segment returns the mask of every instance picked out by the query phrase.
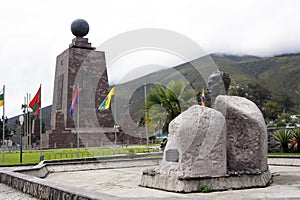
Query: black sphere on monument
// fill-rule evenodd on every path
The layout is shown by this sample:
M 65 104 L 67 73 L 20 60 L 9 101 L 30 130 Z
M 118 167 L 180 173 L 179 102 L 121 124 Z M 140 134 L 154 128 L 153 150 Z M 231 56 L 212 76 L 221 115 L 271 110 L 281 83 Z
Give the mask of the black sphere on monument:
M 74 36 L 79 37 L 83 37 L 87 35 L 89 31 L 89 24 L 83 19 L 77 19 L 73 21 L 71 25 L 71 32 L 72 32 Z

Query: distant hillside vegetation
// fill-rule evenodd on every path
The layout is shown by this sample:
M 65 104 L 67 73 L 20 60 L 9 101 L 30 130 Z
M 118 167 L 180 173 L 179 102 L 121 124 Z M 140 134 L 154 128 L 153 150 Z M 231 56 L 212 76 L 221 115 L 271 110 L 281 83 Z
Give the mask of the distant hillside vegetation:
M 240 56 L 240 59 L 229 59 L 233 56 L 224 56 L 212 55 L 213 60 L 219 65 L 221 69 L 230 73 L 234 83 L 245 87 L 249 84 L 258 84 L 266 89 L 270 94 L 270 100 L 278 103 L 281 107 L 287 111 L 294 113 L 300 113 L 300 54 L 286 54 L 279 56 L 264 58 L 253 57 L 245 56 Z
M 193 88 L 197 91 L 199 96 L 202 87 L 206 87 L 204 80 L 197 71 L 194 66 L 204 66 L 203 70 L 211 65 L 211 58 L 221 70 L 229 73 L 232 80 L 230 93 L 236 95 L 245 96 L 255 102 L 262 110 L 265 101 L 269 101 L 276 102 L 280 107 L 280 109 L 290 113 L 300 113 L 300 54 L 286 54 L 278 56 L 263 58 L 248 55 L 240 56 L 221 54 L 212 54 L 209 56 L 202 57 L 187 63 L 182 64 L 173 68 L 152 73 L 140 78 L 121 85 L 121 87 L 135 87 L 134 85 L 140 85 L 131 96 L 129 109 L 132 118 L 137 122 L 144 116 L 143 112 L 141 111 L 144 107 L 144 80 L 149 80 L 149 83 L 159 82 L 167 84 L 167 80 L 188 80 Z M 51 106 L 43 108 L 43 119 L 46 129 L 50 130 Z M 17 116 L 8 120 L 11 128 L 18 118 Z M 147 87 L 148 93 L 154 85 L 150 83 Z M 207 98 L 209 102 L 209 95 L 206 94 Z
M 51 113 L 52 105 L 44 107 L 42 109 L 42 121 L 44 125 L 46 130 L 50 130 L 51 126 L 50 124 L 51 118 Z M 18 128 L 17 127 L 18 122 L 19 124 L 19 117 L 21 115 L 16 116 L 9 118 L 8 122 L 8 126 L 10 130 Z M 32 118 L 34 118 L 34 114 L 32 112 L 31 114 Z
M 210 56 L 220 70 L 230 73 L 231 79 L 231 84 L 232 88 L 239 88 L 238 93 L 231 88 L 230 93 L 234 95 L 245 96 L 254 102 L 263 110 L 263 106 L 266 101 L 276 102 L 282 111 L 293 113 L 300 113 L 300 54 L 286 54 L 281 56 L 277 56 L 265 58 L 247 55 L 243 56 L 239 56 L 222 54 L 211 54 Z M 152 73 L 144 77 L 138 79 L 131 82 L 139 81 L 139 79 L 154 80 L 158 80 L 158 77 L 165 79 L 167 75 L 169 79 L 178 80 L 176 76 L 172 79 L 174 69 L 182 74 L 195 90 L 200 92 L 202 87 L 206 87 L 203 79 L 192 65 L 205 65 L 207 59 L 207 55 L 187 63 L 182 64 L 171 69 L 167 69 L 163 71 Z M 135 120 L 138 121 L 138 117 L 143 116 L 141 110 L 144 105 L 144 101 L 143 88 L 141 87 L 133 94 L 132 99 L 133 100 L 130 108 L 130 112 Z M 205 95 L 209 98 L 208 94 Z M 206 67 L 210 67 L 208 64 Z

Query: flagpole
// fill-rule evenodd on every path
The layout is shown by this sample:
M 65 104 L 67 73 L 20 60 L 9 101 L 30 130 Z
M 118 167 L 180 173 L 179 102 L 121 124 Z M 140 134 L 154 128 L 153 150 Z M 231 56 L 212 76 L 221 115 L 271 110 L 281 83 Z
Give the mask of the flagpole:
M 26 140 L 26 144 L 25 148 L 29 149 L 28 148 L 29 144 L 29 127 L 28 129 L 29 125 L 29 110 L 28 112 L 29 104 L 29 95 L 27 91 L 26 96 L 26 138 L 25 136 Z
M 29 116 L 31 116 L 29 111 L 27 111 L 28 113 L 29 122 L 28 127 L 28 133 L 29 141 L 28 145 L 29 147 L 27 148 L 31 149 L 32 146 L 31 141 L 31 137 L 32 139 L 31 134 L 31 128 L 30 128 L 32 124 L 31 123 L 31 117 Z M 31 102 L 31 95 L 29 92 L 29 95 L 28 102 Z M 27 104 L 27 107 L 29 107 L 29 104 Z
M 44 160 L 42 150 L 42 99 L 41 101 L 42 97 L 41 99 L 42 95 L 42 84 L 40 84 L 40 89 L 41 87 L 40 94 L 40 115 L 39 113 L 40 117 L 40 161 L 43 161 Z
M 79 92 L 78 83 L 77 85 L 78 95 L 77 99 L 78 97 L 77 108 L 77 141 L 78 155 L 77 154 L 78 158 L 80 158 L 80 154 L 79 141 Z
M 147 144 L 146 148 L 147 146 L 147 150 L 148 150 L 149 140 L 148 133 L 148 129 L 146 121 L 146 112 L 145 114 L 145 127 L 146 135 L 147 139 L 146 137 Z M 147 87 L 146 86 L 147 82 L 145 82 L 144 89 L 144 95 L 145 101 L 145 105 L 146 107 L 147 95 L 147 90 L 146 92 Z
M 2 163 L 4 166 L 4 147 L 5 131 L 5 102 L 6 104 L 5 99 L 5 85 L 3 85 L 3 123 L 2 121 L 3 125 L 3 129 L 2 132 L 3 130 L 2 143 Z
M 116 119 L 117 121 L 116 116 L 116 105 L 115 98 L 113 99 L 114 103 L 114 116 L 115 114 L 114 119 L 114 125 L 115 139 L 115 155 L 117 152 L 117 129 L 116 131 L 117 127 Z

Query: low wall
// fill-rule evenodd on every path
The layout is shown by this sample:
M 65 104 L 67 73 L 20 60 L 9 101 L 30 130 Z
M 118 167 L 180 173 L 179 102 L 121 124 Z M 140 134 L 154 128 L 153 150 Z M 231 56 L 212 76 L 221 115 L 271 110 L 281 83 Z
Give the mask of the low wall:
M 47 199 L 51 200 L 62 199 L 78 199 L 82 200 L 97 199 L 118 199 L 114 197 L 109 195 L 108 195 L 92 191 L 88 191 L 83 189 L 62 185 L 45 181 L 45 180 L 30 176 L 25 174 L 14 172 L 8 172 L 6 173 L 0 172 L 0 182 L 5 184 L 24 193 L 28 194 L 39 199 Z
M 269 156 L 268 159 L 268 163 L 269 165 L 282 166 L 295 166 L 300 167 L 300 156 Z
M 41 162 L 40 164 L 29 169 L 18 170 L 13 171 L 6 168 L 0 168 L 0 182 L 18 190 L 24 193 L 30 194 L 34 197 L 41 199 L 78 199 L 76 200 L 101 199 L 109 200 L 112 199 L 125 199 L 93 191 L 80 188 L 62 185 L 58 183 L 52 183 L 44 179 L 37 177 L 46 177 L 50 172 L 69 171 L 88 170 L 126 167 L 158 165 L 162 158 L 154 158 L 150 159 L 142 158 L 138 158 L 130 159 L 125 156 L 115 156 L 113 157 L 81 159 L 65 160 L 53 161 L 55 160 Z M 268 164 L 273 165 L 279 165 L 300 166 L 300 157 L 285 157 L 273 156 L 268 158 Z M 151 155 L 161 156 L 161 153 L 156 153 Z M 137 156 L 143 156 L 142 154 Z
M 125 156 L 114 156 L 114 158 L 119 160 L 112 160 L 108 158 L 110 157 L 99 158 L 99 160 L 95 158 L 88 159 L 84 159 L 62 160 L 55 162 L 50 162 L 44 161 L 30 169 L 26 169 L 14 171 L 20 173 L 40 178 L 44 178 L 50 173 L 62 172 L 79 171 L 89 170 L 108 169 L 120 168 L 135 167 L 149 166 L 158 165 L 161 159 L 162 158 L 151 158 L 147 159 L 143 158 L 137 158 L 129 159 Z
M 89 159 L 78 159 L 59 161 L 45 161 L 30 169 L 26 169 L 13 171 L 0 171 L 0 183 L 3 183 L 24 193 L 32 195 L 34 197 L 41 199 L 71 199 L 77 200 L 100 199 L 119 199 L 117 197 L 75 187 L 67 186 L 49 182 L 43 179 L 45 177 L 50 173 L 66 171 L 74 171 L 115 168 L 149 166 L 158 165 L 161 159 L 162 158 L 133 158 L 131 159 L 120 156 L 114 157 L 97 159 L 93 158 Z

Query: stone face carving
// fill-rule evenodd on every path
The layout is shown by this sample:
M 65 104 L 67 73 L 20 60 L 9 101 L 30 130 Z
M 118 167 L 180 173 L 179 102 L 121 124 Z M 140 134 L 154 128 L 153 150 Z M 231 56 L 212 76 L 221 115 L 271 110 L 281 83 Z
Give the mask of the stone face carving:
M 217 70 L 218 71 L 213 72 L 208 78 L 207 87 L 208 92 L 210 93 L 212 104 L 214 104 L 214 102 L 217 96 L 220 95 L 228 94 L 228 90 L 230 85 L 231 80 L 229 74 L 225 72 Z
M 262 114 L 256 105 L 248 99 L 242 97 L 219 95 L 216 99 L 214 106 L 216 110 L 222 112 L 226 119 L 227 129 L 227 153 L 228 167 L 230 172 L 235 172 L 256 173 L 265 171 L 268 169 L 267 162 L 267 141 L 268 137 L 264 119 Z

